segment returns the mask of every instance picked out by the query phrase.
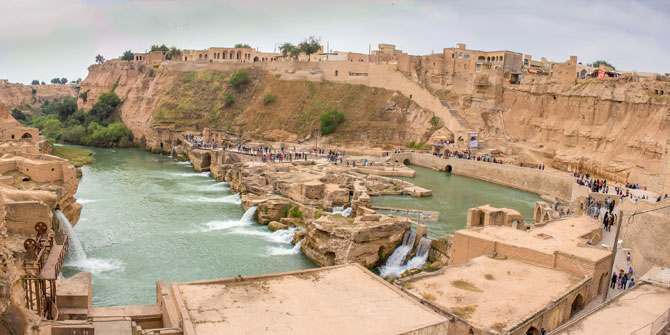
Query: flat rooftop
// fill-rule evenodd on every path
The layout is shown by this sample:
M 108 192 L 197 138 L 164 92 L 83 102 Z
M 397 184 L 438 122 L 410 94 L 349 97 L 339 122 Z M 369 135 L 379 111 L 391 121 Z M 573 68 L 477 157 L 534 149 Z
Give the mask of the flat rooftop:
M 639 284 L 618 297 L 611 303 L 588 315 L 576 323 L 557 333 L 566 335 L 591 334 L 630 334 L 635 331 L 639 331 L 634 334 L 649 334 L 651 330 L 650 325 L 653 322 L 670 307 L 670 289 L 654 286 L 647 284 Z
M 170 284 L 176 287 L 178 293 L 177 301 L 182 317 L 190 319 L 196 334 L 354 334 L 400 334 L 419 329 L 437 329 L 446 332 L 446 318 L 434 312 L 356 263 L 338 266 L 279 274 L 249 277 L 237 282 L 235 278 L 208 281 Z
M 532 312 L 539 311 L 552 301 L 566 294 L 580 282 L 582 278 L 562 271 L 543 267 L 511 259 L 503 260 L 493 259 L 486 256 L 480 256 L 464 264 L 445 268 L 437 272 L 421 274 L 403 281 L 401 285 L 417 297 L 431 301 L 438 306 L 464 318 L 473 325 L 484 328 L 490 328 L 498 322 L 510 327 L 521 321 Z
M 470 236 L 499 241 L 509 244 L 522 246 L 525 248 L 545 253 L 552 253 L 555 251 L 560 251 L 578 256 L 595 261 L 605 258 L 611 255 L 611 251 L 592 246 L 586 245 L 583 236 L 595 231 L 600 233 L 602 224 L 586 216 L 580 216 L 554 221 L 542 226 L 526 231 L 504 226 L 486 226 L 478 228 L 457 231 L 456 234 L 460 234 Z

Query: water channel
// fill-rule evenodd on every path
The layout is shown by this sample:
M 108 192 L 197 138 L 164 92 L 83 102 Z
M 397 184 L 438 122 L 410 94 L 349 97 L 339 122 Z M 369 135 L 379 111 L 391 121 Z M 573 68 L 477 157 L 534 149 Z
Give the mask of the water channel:
M 100 306 L 151 304 L 155 303 L 155 284 L 156 280 L 186 281 L 290 271 L 316 266 L 289 242 L 293 231 L 280 231 L 273 233 L 249 217 L 254 213 L 242 211 L 239 196 L 231 193 L 226 183 L 220 183 L 210 178 L 208 173 L 195 173 L 189 163 L 174 162 L 168 157 L 133 149 L 89 148 L 95 152 L 95 163 L 84 167 L 76 198 L 84 205 L 79 223 L 74 227 L 86 257 L 76 257 L 70 251 L 62 273 L 67 278 L 81 271 L 93 272 L 93 305 Z M 420 199 L 400 196 L 373 197 L 373 205 L 435 210 L 441 213 L 439 221 L 428 224 L 430 236 L 435 237 L 464 228 L 467 208 L 489 203 L 494 206 L 507 206 L 518 210 L 527 218 L 532 217 L 533 203 L 540 198 L 533 194 L 472 179 L 413 166 L 417 171 L 417 177 L 404 179 L 433 190 L 433 197 Z

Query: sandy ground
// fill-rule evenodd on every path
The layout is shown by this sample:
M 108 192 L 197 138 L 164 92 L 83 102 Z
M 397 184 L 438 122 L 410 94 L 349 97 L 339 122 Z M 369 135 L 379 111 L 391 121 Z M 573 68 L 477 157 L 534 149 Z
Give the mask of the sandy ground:
M 269 277 L 258 279 L 249 279 L 242 282 L 233 282 L 202 284 L 178 284 L 188 312 L 198 334 L 397 334 L 425 326 L 445 322 L 445 318 L 429 310 L 361 267 L 350 265 L 303 274 Z
M 492 259 L 486 256 L 480 256 L 463 265 L 448 268 L 434 275 L 416 279 L 405 283 L 406 287 L 415 295 L 422 297 L 454 312 L 454 308 L 462 308 L 468 306 L 475 306 L 474 312 L 467 319 L 475 325 L 487 328 L 496 323 L 502 323 L 509 325 L 516 323 L 531 312 L 544 308 L 553 299 L 558 298 L 569 291 L 571 287 L 579 282 L 581 278 L 562 271 L 546 268 L 515 260 L 500 260 Z M 462 280 L 475 286 L 480 292 L 462 289 L 454 286 L 453 281 Z M 518 303 L 509 304 L 510 300 Z

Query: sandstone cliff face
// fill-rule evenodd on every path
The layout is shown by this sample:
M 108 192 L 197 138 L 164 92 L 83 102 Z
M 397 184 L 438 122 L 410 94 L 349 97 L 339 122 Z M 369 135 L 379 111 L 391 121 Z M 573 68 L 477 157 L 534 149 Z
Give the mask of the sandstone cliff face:
M 54 84 L 48 85 L 30 85 L 14 84 L 0 81 L 0 103 L 12 108 L 24 105 L 38 105 L 45 101 L 50 101 L 67 96 L 76 96 L 77 92 L 73 85 Z M 33 89 L 35 89 L 35 94 L 33 94 Z
M 301 141 L 310 138 L 314 128 L 320 126 L 319 116 L 324 112 L 336 107 L 345 114 L 345 121 L 335 133 L 318 141 L 386 146 L 406 144 L 411 141 L 426 141 L 434 130 L 431 124 L 434 114 L 430 111 L 421 108 L 408 99 L 394 92 L 378 88 L 329 82 L 284 81 L 258 67 L 254 68 L 241 64 L 186 64 L 182 62 L 167 62 L 151 66 L 127 62 L 113 61 L 89 66 L 89 74 L 81 85 L 81 92 L 88 91 L 88 99 L 85 103 L 79 98 L 79 105 L 87 110 L 96 102 L 100 94 L 114 89 L 118 96 L 125 100 L 121 108 L 121 115 L 124 122 L 138 139 L 144 136 L 150 144 L 158 136 L 154 128 L 165 128 L 184 131 L 198 131 L 204 127 L 225 129 L 248 138 L 271 140 L 285 140 L 290 139 Z M 251 81 L 240 91 L 233 89 L 228 82 L 234 71 L 242 69 L 248 70 Z M 265 104 L 262 99 L 268 94 L 276 95 L 276 100 Z M 234 103 L 226 104 L 225 100 L 228 95 L 234 96 Z

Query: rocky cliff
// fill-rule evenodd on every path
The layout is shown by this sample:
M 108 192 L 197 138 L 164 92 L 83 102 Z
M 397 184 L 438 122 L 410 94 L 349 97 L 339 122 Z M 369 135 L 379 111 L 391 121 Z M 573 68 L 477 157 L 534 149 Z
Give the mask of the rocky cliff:
M 112 89 L 125 101 L 121 108 L 123 122 L 133 131 L 136 138 L 156 136 L 155 127 L 186 131 L 197 130 L 207 127 L 227 130 L 248 138 L 271 140 L 293 140 L 300 141 L 310 138 L 314 129 L 320 127 L 320 115 L 328 110 L 336 108 L 345 114 L 345 120 L 334 134 L 323 139 L 336 143 L 349 143 L 376 146 L 403 145 L 411 141 L 426 141 L 435 129 L 431 122 L 434 115 L 398 93 L 384 89 L 323 81 L 313 82 L 302 80 L 285 81 L 259 67 L 242 64 L 189 64 L 181 62 L 166 62 L 152 66 L 117 61 L 89 67 L 89 74 L 80 87 L 82 92 L 88 91 L 88 101 L 79 100 L 80 106 L 89 109 L 101 94 Z M 229 81 L 235 70 L 248 70 L 250 80 L 238 90 L 230 86 Z M 275 97 L 271 102 L 267 98 L 268 94 Z
M 0 103 L 12 108 L 27 105 L 35 105 L 40 104 L 45 101 L 50 101 L 67 96 L 77 96 L 77 91 L 73 85 L 54 84 L 48 85 L 26 85 L 9 83 L 5 81 L 0 81 Z

